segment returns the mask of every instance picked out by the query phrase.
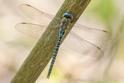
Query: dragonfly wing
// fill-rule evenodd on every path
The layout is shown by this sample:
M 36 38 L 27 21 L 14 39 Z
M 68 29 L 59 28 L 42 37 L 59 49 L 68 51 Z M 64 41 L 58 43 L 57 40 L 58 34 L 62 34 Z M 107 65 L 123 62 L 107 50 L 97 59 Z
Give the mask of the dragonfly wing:
M 28 35 L 35 38 L 39 37 L 44 31 L 46 29 L 44 25 L 39 25 L 30 23 L 26 23 L 22 22 L 24 23 L 15 24 L 17 25 L 15 26 L 18 31 Z
M 78 27 L 77 26 L 73 28 L 70 34 L 71 36 L 69 36 L 69 40 L 67 41 L 72 42 L 72 41 L 70 41 L 71 39 L 70 38 L 76 39 L 76 41 L 80 41 L 81 42 L 81 44 L 84 44 L 85 45 L 84 43 L 86 43 L 94 47 L 94 48 L 98 50 L 101 50 L 101 45 L 103 45 L 103 39 L 104 39 L 104 37 L 106 37 L 107 34 L 107 31 L 104 30 L 100 30 L 101 29 L 87 28 L 87 27 L 85 27 L 82 25 L 82 26 L 78 26 Z M 46 26 L 45 25 L 32 24 L 32 23 L 21 23 L 16 25 L 16 29 L 19 31 L 32 37 L 35 37 L 36 38 L 36 37 L 39 37 L 44 31 L 46 29 Z M 70 48 L 71 46 L 74 46 L 69 44 L 65 46 L 68 46 L 68 47 Z M 68 45 L 70 45 L 69 47 Z
M 77 26 L 73 28 L 69 35 L 67 37 L 62 45 L 62 48 L 72 51 L 73 49 L 73 52 L 79 53 L 85 55 L 88 53 L 89 55 L 89 51 L 94 52 L 100 52 L 102 51 L 102 47 L 100 46 L 104 45 L 104 40 L 103 40 L 105 36 L 109 33 L 107 31 L 103 30 L 96 29 L 84 27 L 83 25 L 78 27 Z M 44 31 L 46 29 L 45 27 L 47 26 L 43 25 L 39 25 L 30 23 L 19 23 L 21 24 L 17 24 L 16 27 L 17 30 L 32 37 L 36 37 L 35 38 L 40 36 Z
M 40 23 L 45 23 L 43 22 L 47 23 L 51 22 L 50 21 L 53 17 L 53 15 L 51 15 L 39 10 L 40 9 L 37 9 L 34 7 L 28 4 L 21 4 L 20 7 L 20 9 L 23 13 L 34 21 Z
M 104 51 L 103 49 L 106 42 L 105 41 L 108 35 L 108 32 L 105 30 L 96 29 L 88 27 L 84 27 L 83 25 L 78 27 L 77 26 L 72 29 L 72 30 L 65 40 L 62 45 L 62 49 L 68 53 L 66 54 L 70 54 L 68 52 L 72 53 L 71 56 L 74 55 L 82 56 L 85 57 L 86 60 L 86 57 L 88 61 L 89 59 L 87 58 L 92 58 L 94 60 L 95 60 L 99 58 L 103 55 L 104 55 Z M 80 58 L 81 57 L 78 57 L 78 61 Z
M 86 40 L 91 41 L 94 43 L 101 43 L 101 41 L 100 37 L 106 35 L 107 33 L 107 31 L 106 30 L 102 30 L 94 28 L 92 28 L 79 24 L 77 24 L 74 26 L 78 28 L 73 28 L 72 31 L 73 32 Z M 41 23 L 42 21 L 42 23 L 46 21 L 44 20 L 48 20 L 45 22 L 49 22 L 51 18 L 52 20 L 53 16 L 54 15 L 51 15 L 39 10 L 32 6 L 27 4 L 24 4 L 20 5 L 21 10 L 28 16 L 34 20 L 37 20 L 35 21 Z
M 75 23 L 75 27 L 81 28 L 81 29 L 85 28 L 85 29 L 97 31 L 105 33 L 109 32 L 106 30 L 93 27 L 88 27 L 90 26 L 79 24 L 80 23 L 76 24 Z
M 97 43 L 92 43 L 92 41 L 89 41 L 82 38 L 76 34 L 70 33 L 72 34 L 69 34 L 62 44 L 60 50 L 61 48 L 60 52 L 61 58 L 65 58 L 65 57 L 67 58 L 63 60 L 66 60 L 68 57 L 68 59 L 73 57 L 76 62 L 79 62 L 83 64 L 86 63 L 87 65 L 97 61 L 97 59 L 98 61 L 103 54 L 104 56 L 104 53 L 101 48 L 102 47 L 97 46 Z
M 79 36 L 84 39 L 89 41 L 95 44 L 95 43 L 99 45 L 98 46 L 104 45 L 103 44 L 103 40 L 105 40 L 109 34 L 107 30 L 100 29 L 94 28 L 89 27 L 84 25 L 79 24 L 75 25 L 76 26 L 72 29 L 72 33 L 73 33 Z

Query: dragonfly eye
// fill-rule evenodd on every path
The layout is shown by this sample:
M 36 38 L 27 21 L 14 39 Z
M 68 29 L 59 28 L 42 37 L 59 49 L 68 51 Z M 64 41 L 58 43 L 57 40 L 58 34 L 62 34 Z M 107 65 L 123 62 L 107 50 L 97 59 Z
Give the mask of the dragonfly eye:
M 63 16 L 68 19 L 72 19 L 71 20 L 73 19 L 73 15 L 71 13 L 65 12 Z

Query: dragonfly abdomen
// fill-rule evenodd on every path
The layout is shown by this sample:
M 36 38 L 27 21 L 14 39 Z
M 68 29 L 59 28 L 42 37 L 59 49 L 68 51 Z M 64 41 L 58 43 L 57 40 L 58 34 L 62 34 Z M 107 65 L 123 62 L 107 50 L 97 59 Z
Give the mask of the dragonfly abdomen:
M 61 44 L 62 39 L 65 33 L 65 31 L 72 18 L 72 15 L 69 13 L 64 13 L 63 17 L 64 17 L 62 20 L 61 25 L 60 23 L 60 28 L 59 29 L 57 42 L 53 51 L 52 58 L 52 59 L 48 73 L 47 78 L 49 78 L 52 71 L 53 66 L 55 62 L 58 51 Z

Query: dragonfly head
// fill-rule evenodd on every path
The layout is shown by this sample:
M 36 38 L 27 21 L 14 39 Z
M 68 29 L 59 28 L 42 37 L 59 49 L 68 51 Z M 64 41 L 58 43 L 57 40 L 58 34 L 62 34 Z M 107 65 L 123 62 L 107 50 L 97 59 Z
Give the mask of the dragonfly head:
M 73 19 L 73 15 L 71 13 L 67 12 L 65 12 L 63 16 L 68 19 L 72 20 Z

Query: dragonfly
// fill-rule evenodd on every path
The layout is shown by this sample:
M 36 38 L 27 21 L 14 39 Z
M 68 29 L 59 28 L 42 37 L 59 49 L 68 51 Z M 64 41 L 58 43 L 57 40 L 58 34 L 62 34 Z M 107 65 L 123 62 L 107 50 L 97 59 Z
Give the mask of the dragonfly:
M 102 50 L 103 40 L 101 38 L 105 37 L 108 32 L 106 31 L 108 30 L 93 28 L 80 24 L 77 23 L 71 31 L 69 35 L 64 41 L 62 45 L 66 46 L 65 47 L 65 48 L 69 48 L 78 51 L 76 52 L 80 52 L 83 50 L 81 49 L 85 50 L 84 54 L 88 52 L 88 51 L 92 49 L 96 51 L 102 52 Z M 16 24 L 16 29 L 21 32 L 25 34 L 28 34 L 30 36 L 35 37 L 35 38 L 39 36 L 43 33 L 46 28 L 47 24 L 43 23 L 45 21 L 51 22 L 49 21 L 55 16 L 50 14 L 49 14 L 42 11 L 28 4 L 24 4 L 20 5 L 20 8 L 22 12 L 34 21 L 38 23 L 24 22 Z M 51 63 L 48 73 L 47 77 L 49 78 L 50 74 L 51 74 L 52 68 L 56 59 L 56 57 L 58 52 L 59 46 L 60 48 L 61 41 L 64 35 L 65 31 L 65 29 L 63 29 L 63 27 L 67 27 L 69 21 L 63 21 L 62 21 L 58 35 L 58 39 L 56 40 L 58 40 L 55 47 L 53 51 L 53 54 Z M 72 18 L 72 15 L 68 13 L 64 13 L 64 16 L 63 17 L 67 20 Z M 73 44 L 69 42 L 75 42 L 76 44 L 76 46 Z M 80 47 L 80 50 L 77 50 L 77 48 L 79 49 Z M 65 26 L 63 23 L 65 22 Z M 83 48 L 82 47 L 83 44 Z

